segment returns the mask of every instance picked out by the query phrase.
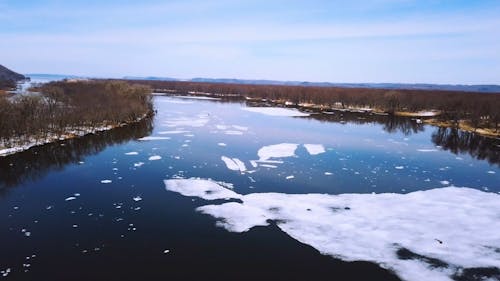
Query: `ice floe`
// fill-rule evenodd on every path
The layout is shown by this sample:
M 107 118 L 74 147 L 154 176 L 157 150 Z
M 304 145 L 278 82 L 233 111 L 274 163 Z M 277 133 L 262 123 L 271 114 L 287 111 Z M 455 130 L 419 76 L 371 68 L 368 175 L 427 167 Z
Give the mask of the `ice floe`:
M 76 197 L 75 196 L 72 196 L 68 197 L 64 200 L 67 201 L 71 201 L 76 199 Z
M 234 130 L 228 130 L 224 132 L 226 133 L 224 134 L 229 135 L 243 135 L 243 132 Z
M 217 218 L 217 225 L 233 232 L 244 232 L 256 226 L 265 226 L 272 222 L 276 223 L 279 228 L 298 241 L 310 245 L 323 253 L 348 261 L 360 260 L 374 262 L 385 268 L 392 270 L 404 280 L 451 280 L 459 277 L 469 268 L 497 268 L 500 257 L 500 237 L 497 232 L 500 227 L 500 195 L 469 188 L 448 187 L 402 194 L 387 193 L 383 194 L 344 194 L 338 195 L 310 194 L 258 193 L 242 195 L 227 189 L 211 180 L 175 179 L 177 180 L 165 180 L 166 189 L 188 196 L 195 196 L 208 200 L 231 198 L 241 200 L 241 203 L 231 202 L 221 204 L 201 206 L 196 210 Z
M 218 146 L 224 147 L 228 145 L 224 143 L 218 143 Z
M 134 151 L 132 152 L 128 152 L 124 154 L 126 155 L 138 155 L 139 153 Z
M 228 169 L 236 171 L 244 172 L 247 170 L 245 165 L 242 161 L 237 158 L 231 158 L 224 156 L 222 156 L 221 159 L 225 164 Z
M 143 162 L 136 162 L 138 163 L 134 163 L 134 167 L 140 167 L 146 163 Z
M 170 134 L 183 134 L 188 133 L 191 131 L 177 130 L 173 130 L 169 131 L 162 131 L 157 133 L 161 135 Z
M 317 155 L 325 152 L 326 151 L 323 145 L 321 144 L 304 144 L 304 146 L 310 155 Z
M 260 159 L 258 160 L 263 161 L 264 161 L 268 160 L 272 158 L 278 158 L 295 156 L 295 152 L 298 146 L 298 144 L 288 143 L 280 143 L 282 144 L 277 144 L 273 145 L 265 146 L 259 149 L 257 155 L 258 155 Z
M 417 149 L 417 151 L 422 152 L 436 152 L 439 150 L 435 149 Z
M 158 155 L 154 155 L 150 157 L 149 156 L 148 160 L 153 161 L 162 159 L 162 157 Z
M 112 180 L 111 180 L 105 179 L 107 180 L 101 180 L 100 182 L 103 184 L 107 184 L 112 183 Z
M 248 111 L 272 116 L 276 116 L 297 117 L 301 117 L 308 116 L 311 114 L 304 113 L 294 109 L 283 108 L 277 107 L 245 107 L 241 109 Z
M 198 197 L 207 200 L 223 199 L 232 198 L 238 198 L 241 196 L 233 191 L 226 188 L 219 182 L 211 180 L 202 179 L 194 178 L 188 179 L 173 179 L 165 180 L 164 182 L 167 190 L 179 193 L 185 196 Z
M 159 137 L 153 136 L 149 136 L 147 137 L 139 138 L 138 140 L 142 141 L 146 141 L 163 140 L 168 140 L 171 138 L 169 137 Z

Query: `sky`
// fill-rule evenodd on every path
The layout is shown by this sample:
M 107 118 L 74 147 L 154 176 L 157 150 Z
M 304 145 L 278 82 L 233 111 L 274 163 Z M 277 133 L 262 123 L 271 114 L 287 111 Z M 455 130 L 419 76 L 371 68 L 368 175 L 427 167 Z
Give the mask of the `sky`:
M 153 76 L 186 79 L 195 77 L 257 79 L 322 82 L 377 83 L 500 84 L 500 0 L 350 0 L 191 0 L 155 1 L 105 0 L 68 1 L 0 0 L 0 64 L 21 73 L 69 74 L 96 77 Z

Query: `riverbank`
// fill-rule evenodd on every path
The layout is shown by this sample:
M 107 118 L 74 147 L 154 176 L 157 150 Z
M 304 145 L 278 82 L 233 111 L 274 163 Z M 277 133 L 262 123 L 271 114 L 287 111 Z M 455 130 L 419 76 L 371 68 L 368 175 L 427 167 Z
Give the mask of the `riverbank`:
M 472 126 L 469 121 L 460 121 L 457 125 L 453 122 L 439 119 L 443 112 L 439 110 L 424 110 L 412 112 L 413 111 L 397 111 L 390 113 L 380 108 L 356 107 L 353 106 L 343 107 L 340 104 L 335 106 L 325 105 L 310 103 L 295 103 L 285 100 L 278 100 L 258 98 L 248 97 L 239 97 L 239 99 L 253 105 L 273 106 L 293 108 L 310 113 L 327 114 L 331 114 L 335 112 L 345 112 L 384 115 L 392 115 L 400 117 L 405 117 L 414 119 L 418 123 L 423 123 L 439 127 L 454 128 L 473 133 L 486 137 L 496 138 L 500 138 L 500 132 L 490 128 L 476 127 Z M 184 93 L 174 90 L 156 90 L 155 95 L 176 96 L 181 94 L 195 98 L 211 98 L 224 99 L 227 97 L 222 94 L 213 94 L 206 92 L 192 92 Z M 227 100 L 235 100 L 235 95 L 228 95 Z
M 104 131 L 108 131 L 117 128 L 123 127 L 143 121 L 144 119 L 152 117 L 154 115 L 153 111 L 145 114 L 141 117 L 135 120 L 127 122 L 123 122 L 118 124 L 112 124 L 104 125 L 92 128 L 88 127 L 73 128 L 67 131 L 63 134 L 50 134 L 46 137 L 42 139 L 33 140 L 27 143 L 16 145 L 9 147 L 5 147 L 0 143 L 0 157 L 3 157 L 17 153 L 25 151 L 37 146 L 41 146 L 59 141 L 86 136 L 86 135 L 93 134 Z

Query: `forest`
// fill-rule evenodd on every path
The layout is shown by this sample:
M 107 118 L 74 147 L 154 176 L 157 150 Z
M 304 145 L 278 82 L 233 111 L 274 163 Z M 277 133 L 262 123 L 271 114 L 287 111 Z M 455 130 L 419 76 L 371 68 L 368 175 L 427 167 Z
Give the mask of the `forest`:
M 91 80 L 87 81 L 67 81 L 51 82 L 32 89 L 30 94 L 19 94 L 9 95 L 5 93 L 0 93 L 0 147 L 6 148 L 35 143 L 43 143 L 49 140 L 69 137 L 95 131 L 101 128 L 110 128 L 137 121 L 152 113 L 153 109 L 151 91 L 148 86 L 131 84 L 120 81 L 102 80 Z
M 150 86 L 157 92 L 176 93 L 195 93 L 235 98 L 250 98 L 271 100 L 283 104 L 287 102 L 292 105 L 305 104 L 313 104 L 323 109 L 369 108 L 378 111 L 385 112 L 389 114 L 435 110 L 441 114 L 436 118 L 438 121 L 449 122 L 457 125 L 464 122 L 474 128 L 486 128 L 496 133 L 500 132 L 500 93 L 478 93 L 454 91 L 392 89 L 388 90 L 382 89 L 358 88 L 268 85 L 231 84 L 176 81 L 128 81 L 132 83 L 139 83 Z

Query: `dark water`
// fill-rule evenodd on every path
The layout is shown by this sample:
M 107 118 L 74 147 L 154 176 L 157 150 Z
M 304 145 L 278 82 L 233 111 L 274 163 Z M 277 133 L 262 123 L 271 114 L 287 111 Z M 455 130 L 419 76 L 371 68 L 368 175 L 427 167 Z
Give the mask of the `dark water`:
M 175 177 L 209 178 L 234 184 L 234 190 L 241 194 L 260 192 L 305 193 L 407 193 L 452 185 L 468 187 L 495 193 L 500 193 L 500 141 L 454 130 L 425 126 L 409 119 L 391 119 L 385 116 L 372 116 L 347 113 L 296 118 L 271 116 L 241 110 L 242 104 L 156 97 L 155 102 L 158 112 L 155 118 L 129 127 L 36 148 L 0 160 L 0 270 L 11 268 L 6 280 L 289 280 L 398 280 L 395 274 L 369 262 L 345 262 L 320 253 L 315 249 L 293 239 L 276 227 L 257 227 L 245 233 L 232 233 L 215 226 L 213 218 L 198 213 L 194 210 L 207 202 L 166 191 L 163 180 Z M 294 157 L 285 157 L 273 168 L 258 167 L 255 172 L 242 174 L 227 168 L 220 156 L 242 159 L 249 170 L 253 169 L 248 161 L 258 159 L 257 152 L 261 147 L 281 143 L 299 143 Z M 311 156 L 302 144 L 322 144 L 327 152 Z M 137 139 L 148 135 L 171 138 L 141 141 Z M 160 160 L 149 160 L 153 156 L 161 156 Z

